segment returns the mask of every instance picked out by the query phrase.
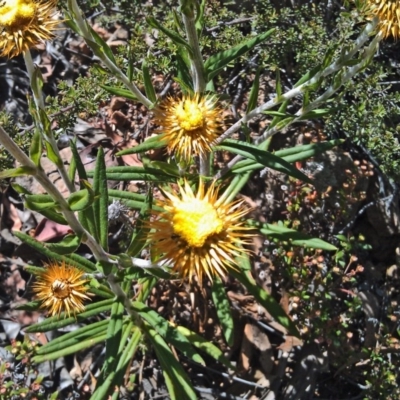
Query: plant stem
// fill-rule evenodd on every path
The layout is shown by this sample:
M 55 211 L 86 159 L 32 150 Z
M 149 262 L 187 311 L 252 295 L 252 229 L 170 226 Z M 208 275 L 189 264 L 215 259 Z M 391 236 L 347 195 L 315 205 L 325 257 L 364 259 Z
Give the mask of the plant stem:
M 34 177 L 59 206 L 67 222 L 76 235 L 82 237 L 82 241 L 90 248 L 97 260 L 99 260 L 110 262 L 108 255 L 89 233 L 83 227 L 75 215 L 73 211 L 71 211 L 69 205 L 63 196 L 49 179 L 46 174 L 41 168 L 36 166 L 32 161 L 18 146 L 0 126 L 0 142 L 7 150 L 22 166 L 26 166 L 35 172 Z
M 278 98 L 276 97 L 254 109 L 249 113 L 245 115 L 234 124 L 217 139 L 214 144 L 217 145 L 239 130 L 241 126 L 265 111 L 270 109 L 283 102 L 297 96 L 301 96 L 306 88 L 315 84 L 321 79 L 336 72 L 342 68 L 346 62 L 350 60 L 361 48 L 369 38 L 370 33 L 374 30 L 378 21 L 375 17 L 369 24 L 367 24 L 363 31 L 357 39 L 353 48 L 344 55 L 324 69 L 320 71 L 312 78 L 300 85 L 288 91 Z M 257 139 L 256 143 L 260 143 L 260 139 Z M 378 42 L 381 38 L 378 34 Z M 262 140 L 266 140 L 264 136 Z
M 145 105 L 146 107 L 151 108 L 153 104 L 147 97 L 143 95 L 137 86 L 132 82 L 128 78 L 116 64 L 107 56 L 106 52 L 92 45 L 96 40 L 88 27 L 87 22 L 82 16 L 82 12 L 77 3 L 76 0 L 68 0 L 68 6 L 70 13 L 74 16 L 74 21 L 82 32 L 80 32 L 86 43 L 92 50 L 95 55 L 103 62 L 114 76 L 119 80 L 137 97 L 138 101 Z
M 180 2 L 182 10 L 182 17 L 188 42 L 191 48 L 192 52 L 190 55 L 191 63 L 191 73 L 195 92 L 200 94 L 204 92 L 206 88 L 206 84 L 204 70 L 204 65 L 195 23 L 195 17 L 194 13 L 191 9 L 193 6 L 189 4 L 184 4 L 185 0 L 181 0 Z M 208 153 L 200 156 L 199 165 L 200 163 L 200 175 L 206 176 L 210 176 L 210 154 Z
M 36 119 L 40 126 L 41 131 L 44 138 L 49 144 L 56 156 L 58 161 L 56 164 L 57 169 L 67 188 L 70 193 L 72 193 L 76 191 L 75 185 L 70 179 L 66 170 L 60 154 L 58 148 L 57 144 L 52 134 L 48 134 L 44 128 L 41 115 L 40 110 L 45 111 L 45 106 L 41 86 L 41 82 L 37 82 L 40 80 L 35 78 L 35 69 L 38 68 L 34 65 L 30 50 L 24 51 L 24 59 L 28 74 L 36 107 L 37 113 L 37 117 Z

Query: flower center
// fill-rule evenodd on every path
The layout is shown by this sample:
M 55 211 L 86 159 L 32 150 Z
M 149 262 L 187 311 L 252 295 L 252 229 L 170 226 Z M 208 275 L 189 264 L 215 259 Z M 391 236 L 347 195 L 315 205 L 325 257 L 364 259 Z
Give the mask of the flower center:
M 207 239 L 212 235 L 220 233 L 224 226 L 223 222 L 218 215 L 217 211 L 211 204 L 206 201 L 197 199 L 193 199 L 187 202 L 183 202 L 181 201 L 175 204 L 174 215 L 172 219 L 173 227 L 174 232 L 187 242 L 190 247 L 202 247 Z
M 23 29 L 29 25 L 35 16 L 36 9 L 34 1 L 30 0 L 5 0 L 0 2 L 0 26 L 10 29 L 18 30 Z
M 190 131 L 203 127 L 204 123 L 204 118 L 202 110 L 198 103 L 191 100 L 187 100 L 180 103 L 176 110 L 176 116 L 180 127 L 185 130 Z
M 70 286 L 68 281 L 61 279 L 56 279 L 52 284 L 52 291 L 54 296 L 60 299 L 62 299 L 66 298 L 70 296 L 71 292 Z

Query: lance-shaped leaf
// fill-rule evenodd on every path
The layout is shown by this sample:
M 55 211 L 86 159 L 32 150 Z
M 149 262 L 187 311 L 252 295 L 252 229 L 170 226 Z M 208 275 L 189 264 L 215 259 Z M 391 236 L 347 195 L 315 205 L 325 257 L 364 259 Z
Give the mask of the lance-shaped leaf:
M 142 70 L 145 89 L 145 91 L 146 95 L 153 104 L 157 102 L 157 98 L 155 90 L 151 80 L 151 76 L 149 70 L 146 60 L 144 60 L 142 64 Z
M 71 254 L 67 256 L 59 254 L 48 249 L 45 244 L 36 240 L 30 236 L 24 233 L 16 231 L 13 231 L 13 234 L 21 240 L 46 257 L 50 260 L 75 266 L 81 269 L 86 272 L 92 272 L 96 271 L 96 265 L 87 259 L 77 254 Z
M 96 219 L 94 213 L 93 207 L 88 207 L 78 213 L 79 220 L 86 230 L 88 230 L 93 237 L 99 242 L 99 237 L 98 228 L 96 224 Z M 76 144 L 73 140 L 70 144 L 74 162 L 78 173 L 80 186 L 81 191 L 86 189 L 86 184 L 90 189 L 90 184 L 88 184 L 88 179 L 85 167 L 83 164 L 76 147 Z
M 158 29 L 161 31 L 171 39 L 176 45 L 180 46 L 184 46 L 189 53 L 192 54 L 192 50 L 190 46 L 179 34 L 174 31 L 164 27 L 153 17 L 147 17 L 146 20 L 148 24 L 154 28 Z
M 42 148 L 42 136 L 39 129 L 35 129 L 32 139 L 30 147 L 29 155 L 30 159 L 34 162 L 36 166 L 40 166 L 40 160 L 42 153 L 43 149 Z
M 75 235 L 66 235 L 60 242 L 47 244 L 47 248 L 51 251 L 53 251 L 61 255 L 69 254 L 74 252 L 77 250 L 81 243 L 81 238 Z
M 220 362 L 229 368 L 234 369 L 234 367 L 230 361 L 223 353 L 219 348 L 210 342 L 200 335 L 182 326 L 176 326 L 176 329 L 189 340 L 192 345 L 196 347 L 200 350 L 214 359 Z
M 196 400 L 197 396 L 193 388 L 190 384 L 190 380 L 182 366 L 176 359 L 167 344 L 154 328 L 145 323 L 144 322 L 143 328 L 152 344 L 158 359 L 162 367 L 163 375 L 165 379 L 171 400 L 180 400 L 184 399 L 191 400 Z
M 187 357 L 200 364 L 205 365 L 205 363 L 201 356 L 197 353 L 189 341 L 172 326 L 171 324 L 155 311 L 151 309 L 142 303 L 136 301 L 132 303 L 132 307 L 136 310 L 143 320 L 144 320 L 151 326 L 166 340 L 177 348 Z
M 106 337 L 106 333 L 101 333 L 96 335 L 90 334 L 87 335 L 75 344 L 61 349 L 52 353 L 44 355 L 36 355 L 31 359 L 35 363 L 41 363 L 47 361 L 56 360 L 62 357 L 69 355 L 74 354 L 87 348 L 95 345 L 104 341 Z
M 234 330 L 234 322 L 232 316 L 230 307 L 230 303 L 226 295 L 225 289 L 219 277 L 215 277 L 211 289 L 212 298 L 217 312 L 218 318 L 222 327 L 223 332 L 225 339 L 229 346 L 233 346 L 234 336 L 233 337 Z
M 101 146 L 98 151 L 93 183 L 94 191 L 93 215 L 96 220 L 96 225 L 99 236 L 99 240 L 101 245 L 105 251 L 108 251 L 108 184 L 106 174 L 106 167 L 103 148 Z
M 103 365 L 98 384 L 100 385 L 106 380 L 107 376 L 115 370 L 121 354 L 119 350 L 121 346 L 121 342 L 123 334 L 124 316 L 125 308 L 123 302 L 119 299 L 117 299 L 112 306 L 110 318 L 107 325 L 106 352 L 105 357 L 105 361 Z
M 90 338 L 91 337 L 106 333 L 109 322 L 107 319 L 103 319 L 103 320 L 86 325 L 56 338 L 39 348 L 36 352 L 37 355 L 50 355 L 63 349 L 78 344 L 82 341 Z
M 127 149 L 122 150 L 116 153 L 116 156 L 128 155 L 129 154 L 135 154 L 157 149 L 165 147 L 167 145 L 167 141 L 163 139 L 163 135 L 159 135 L 150 138 L 145 141 L 137 146 Z
M 176 181 L 176 176 L 171 176 L 168 172 L 156 169 L 157 168 L 139 167 L 120 166 L 118 167 L 111 167 L 106 169 L 107 179 L 112 180 L 121 181 L 140 180 L 158 182 L 172 182 Z M 91 177 L 93 176 L 93 171 L 88 171 L 88 176 Z
M 123 326 L 124 334 L 121 340 L 119 352 L 120 356 L 118 357 L 119 361 L 115 369 L 107 375 L 104 381 L 97 380 L 96 388 L 90 399 L 93 400 L 103 400 L 107 398 L 112 394 L 114 400 L 115 388 L 121 386 L 124 381 L 124 376 L 125 376 L 127 367 L 139 345 L 142 335 L 141 331 L 138 328 L 132 327 L 132 323 Z M 127 344 L 124 348 L 125 342 Z M 128 338 L 129 338 L 129 342 L 127 343 Z
M 207 81 L 211 80 L 214 77 L 225 67 L 232 61 L 241 56 L 269 37 L 273 33 L 275 29 L 272 29 L 262 34 L 258 35 L 253 38 L 230 49 L 221 52 L 214 55 L 207 59 L 204 65 Z
M 0 172 L 0 179 L 3 179 L 15 177 L 27 175 L 33 175 L 36 173 L 35 169 L 27 166 L 22 166 L 20 167 L 3 171 Z
M 238 260 L 241 270 L 237 271 L 233 269 L 230 270 L 230 274 L 234 276 L 238 281 L 242 283 L 255 298 L 268 312 L 272 317 L 274 319 L 280 323 L 291 335 L 298 336 L 298 332 L 295 325 L 276 300 L 262 288 L 258 286 L 251 274 L 251 267 L 249 259 L 247 255 L 243 254 Z
M 44 332 L 59 329 L 77 322 L 84 322 L 87 318 L 106 312 L 110 311 L 112 304 L 114 303 L 114 299 L 108 299 L 97 302 L 89 304 L 85 307 L 85 311 L 81 313 L 76 315 L 76 318 L 72 316 L 64 318 L 58 316 L 50 317 L 39 323 L 34 324 L 26 328 L 25 330 L 27 333 Z
M 25 195 L 24 199 L 25 201 L 25 206 L 30 209 L 36 211 L 40 211 L 48 209 L 53 209 L 57 208 L 57 204 L 50 195 L 44 194 L 40 194 L 36 195 Z
M 307 176 L 283 159 L 269 152 L 259 149 L 257 146 L 242 142 L 231 140 L 225 140 L 222 144 L 216 147 L 217 150 L 227 150 L 240 155 L 272 169 L 279 171 L 302 181 L 312 183 L 312 182 Z
M 103 85 L 101 83 L 100 87 L 105 90 L 109 93 L 114 95 L 123 97 L 130 100 L 138 100 L 137 96 L 135 95 L 130 91 L 126 89 L 113 86 Z
M 337 248 L 321 239 L 311 237 L 308 235 L 286 227 L 282 224 L 277 225 L 271 224 L 259 223 L 255 221 L 248 221 L 250 225 L 257 227 L 260 232 L 270 238 L 278 240 L 282 242 L 286 242 L 291 245 L 304 247 L 307 248 L 320 249 L 330 251 L 336 251 Z
M 287 149 L 283 149 L 275 152 L 274 155 L 279 157 L 283 159 L 287 162 L 292 163 L 308 159 L 326 151 L 334 147 L 343 143 L 342 139 L 325 142 L 317 143 L 292 147 Z M 257 163 L 251 160 L 242 160 L 232 167 L 232 172 L 237 173 L 243 173 L 252 170 L 257 169 L 264 168 L 264 165 L 260 163 Z
M 94 192 L 90 186 L 89 182 L 87 188 L 79 190 L 79 191 L 71 193 L 72 194 L 68 197 L 67 201 L 72 211 L 81 211 L 86 209 L 92 205 L 94 200 Z
M 253 110 L 253 109 L 257 107 L 258 94 L 259 90 L 259 84 L 261 67 L 259 67 L 256 72 L 256 74 L 250 93 L 248 103 L 246 110 L 246 114 Z

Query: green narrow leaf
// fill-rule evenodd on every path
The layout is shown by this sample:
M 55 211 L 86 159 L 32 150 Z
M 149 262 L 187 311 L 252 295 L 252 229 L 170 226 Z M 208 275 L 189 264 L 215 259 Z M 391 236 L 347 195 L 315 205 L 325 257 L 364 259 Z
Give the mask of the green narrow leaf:
M 32 210 L 40 212 L 43 210 L 55 209 L 57 207 L 57 203 L 53 200 L 51 196 L 46 194 L 42 194 L 38 195 L 25 195 L 24 198 L 24 203 L 26 207 Z
M 223 352 L 216 346 L 198 334 L 182 326 L 176 326 L 176 329 L 189 340 L 191 344 L 211 357 L 216 360 L 220 362 L 229 368 L 234 369 L 234 367 L 228 358 L 224 356 Z
M 157 29 L 161 31 L 172 40 L 175 44 L 179 46 L 180 45 L 185 47 L 190 54 L 192 54 L 192 50 L 189 44 L 177 33 L 163 26 L 153 17 L 147 17 L 146 20 L 148 24 L 152 27 Z
M 93 46 L 92 50 L 96 53 L 100 51 L 100 52 L 105 54 L 114 65 L 118 65 L 114 57 L 113 53 L 111 49 L 108 45 L 97 33 L 91 26 L 90 24 L 86 23 L 86 25 L 88 29 L 92 35 L 95 41 L 98 46 Z M 88 44 L 92 47 L 93 43 L 92 41 L 87 40 Z M 101 56 L 98 58 L 102 58 Z
M 86 230 L 99 242 L 99 236 L 93 209 L 92 207 L 88 207 L 85 210 L 78 212 L 79 220 Z M 86 188 L 85 184 L 91 185 L 88 182 L 88 177 L 84 166 L 77 150 L 75 142 L 70 142 L 73 159 L 75 163 L 78 174 L 80 186 L 80 189 L 83 190 Z
M 302 115 L 301 116 L 299 119 L 300 120 L 307 120 L 317 118 L 321 118 L 327 115 L 331 114 L 336 110 L 333 108 L 329 109 L 319 109 L 313 110 Z
M 276 71 L 276 88 L 277 98 L 280 99 L 282 95 L 282 88 L 280 72 L 279 68 L 277 68 Z
M 253 48 L 258 44 L 265 40 L 273 33 L 275 29 L 272 29 L 240 44 L 232 48 L 218 53 L 208 58 L 204 64 L 205 72 L 207 79 L 205 80 L 209 81 L 215 77 L 218 73 L 232 61 L 241 56 Z
M 168 346 L 159 334 L 151 327 L 144 323 L 143 327 L 149 339 L 152 343 L 158 359 L 162 367 L 164 376 L 171 400 L 196 400 L 197 396 L 193 388 L 190 384 L 190 380 L 180 363 L 175 358 Z
M 72 253 L 76 251 L 79 247 L 81 243 L 81 238 L 77 236 L 74 234 L 69 234 L 64 237 L 60 242 L 54 243 L 49 243 L 48 242 L 47 247 L 49 250 L 61 255 L 64 255 Z
M 286 109 L 289 104 L 289 100 L 285 100 L 280 106 L 278 111 L 277 112 L 284 115 L 275 115 L 274 117 L 268 126 L 269 131 L 270 130 L 275 127 L 278 123 L 280 121 L 286 116 L 287 116 Z M 264 111 L 264 113 L 272 113 L 272 111 Z M 275 114 L 270 114 L 273 115 Z
M 150 276 L 139 280 L 138 283 L 140 285 L 140 289 L 138 294 L 137 297 L 137 301 L 141 302 L 145 302 L 153 289 L 159 281 L 160 280 L 153 276 Z
M 144 223 L 148 218 L 148 213 L 152 206 L 152 193 L 150 189 L 149 191 L 146 200 L 143 204 L 138 217 L 136 220 L 135 232 L 132 236 L 131 241 L 126 251 L 126 254 L 131 257 L 134 257 L 141 252 L 146 245 L 146 239 L 151 228 Z
M 128 60 L 127 75 L 129 82 L 132 82 L 135 69 L 134 66 L 134 52 L 132 46 L 129 46 L 128 53 Z
M 54 339 L 41 347 L 37 349 L 36 354 L 41 355 L 48 355 L 55 352 L 63 349 L 63 348 L 72 346 L 78 344 L 80 341 L 88 339 L 93 336 L 106 333 L 109 320 L 103 320 L 86 325 L 68 333 L 62 335 Z
M 248 113 L 257 107 L 257 103 L 258 97 L 259 88 L 260 72 L 263 68 L 259 67 L 256 72 L 256 75 L 250 92 L 246 113 Z
M 176 55 L 177 73 L 177 77 L 173 79 L 178 82 L 184 94 L 189 94 L 193 93 L 194 88 L 193 87 L 193 83 L 190 72 L 190 66 L 191 64 L 190 59 L 186 50 L 184 47 L 180 46 Z
M 151 80 L 151 77 L 147 63 L 145 59 L 142 64 L 142 70 L 144 82 L 145 90 L 146 95 L 153 104 L 157 103 L 157 98 L 155 90 Z
M 39 67 L 35 64 L 33 74 L 32 73 L 31 86 L 32 90 L 35 95 L 36 98 L 41 98 L 42 94 L 43 80 L 42 74 Z
M 115 372 L 116 367 L 120 360 L 121 354 L 120 347 L 125 343 L 121 343 L 123 328 L 123 318 L 125 310 L 124 303 L 119 299 L 117 299 L 112 306 L 110 320 L 108 321 L 106 345 L 106 352 L 105 359 L 97 385 L 101 385 L 107 378 L 110 373 Z
M 22 166 L 16 168 L 3 171 L 0 172 L 0 179 L 4 179 L 14 177 L 29 175 L 35 175 L 36 172 L 35 169 L 27 166 Z
M 291 163 L 308 159 L 332 148 L 343 143 L 345 141 L 340 139 L 338 140 L 333 140 L 328 142 L 314 143 L 315 144 L 297 146 L 290 148 L 279 150 L 274 153 L 277 156 L 282 158 L 287 162 Z M 247 172 L 252 170 L 264 168 L 264 164 L 256 163 L 251 160 L 242 160 L 237 163 L 232 169 L 232 173 L 242 173 Z
M 34 132 L 31 143 L 29 154 L 30 159 L 31 159 L 36 166 L 40 166 L 40 161 L 42 153 L 42 136 L 39 129 L 35 129 Z
M 251 171 L 241 174 L 238 173 L 232 180 L 228 187 L 222 195 L 221 194 L 219 201 L 221 205 L 223 201 L 226 204 L 232 202 L 236 196 L 244 186 L 245 186 L 249 179 L 251 175 Z
M 227 150 L 240 155 L 246 158 L 251 159 L 265 166 L 283 173 L 305 182 L 312 183 L 311 179 L 286 161 L 272 153 L 261 150 L 256 146 L 248 143 L 231 140 L 225 140 L 222 144 L 216 147 L 219 151 L 220 149 Z
M 287 242 L 292 245 L 304 247 L 308 248 L 319 249 L 330 251 L 334 251 L 338 250 L 336 247 L 318 238 L 313 238 L 308 235 L 286 227 L 282 225 L 259 223 L 255 221 L 248 221 L 249 224 L 258 228 L 259 231 L 270 238 L 276 239 L 283 242 Z
M 321 66 L 320 65 L 316 67 L 307 72 L 294 86 L 294 88 L 295 88 L 303 84 L 311 79 L 321 70 Z
M 91 400 L 99 400 L 110 399 L 109 395 L 113 393 L 112 398 L 118 400 L 119 396 L 119 392 L 115 392 L 115 387 L 121 386 L 129 363 L 133 357 L 142 336 L 140 330 L 136 328 L 131 334 L 133 324 L 128 324 L 124 329 L 124 337 L 130 335 L 130 339 L 126 347 L 122 353 L 118 364 L 115 370 L 110 372 L 106 378 L 102 383 L 97 382 L 95 392 L 91 395 Z M 126 343 L 126 339 L 122 339 L 122 343 Z M 115 393 L 118 397 L 113 397 Z
M 105 90 L 109 93 L 114 95 L 119 96 L 126 98 L 130 100 L 138 100 L 136 95 L 135 95 L 130 91 L 126 89 L 112 86 L 102 85 L 101 83 L 100 87 Z
M 56 253 L 50 250 L 41 242 L 35 240 L 35 239 L 28 235 L 18 231 L 13 231 L 13 234 L 17 237 L 22 241 L 30 246 L 34 249 L 48 258 L 49 260 L 57 262 L 75 266 L 81 269 L 86 272 L 92 272 L 96 271 L 96 265 L 87 259 L 76 254 L 71 254 L 67 256 L 63 256 Z
M 82 313 L 76 315 L 76 319 L 74 316 L 63 318 L 61 315 L 60 317 L 56 316 L 48 318 L 41 322 L 31 325 L 24 329 L 27 333 L 45 332 L 53 330 L 59 329 L 77 322 L 85 322 L 86 319 L 99 314 L 110 311 L 111 307 L 115 300 L 114 299 L 108 299 L 87 305 Z
M 271 317 L 278 321 L 291 335 L 298 337 L 299 334 L 295 325 L 284 311 L 276 300 L 268 293 L 263 289 L 258 286 L 251 274 L 251 267 L 249 259 L 247 255 L 243 254 L 239 261 L 242 269 L 238 271 L 231 269 L 229 273 L 233 276 L 246 287 L 250 294 L 252 294 L 259 303 L 267 310 Z
M 135 301 L 132 303 L 132 307 L 138 312 L 142 319 L 152 326 L 163 338 L 182 352 L 185 356 L 202 365 L 206 365 L 201 356 L 197 353 L 189 341 L 174 328 L 171 324 L 155 311 L 151 309 L 142 303 Z
M 53 148 L 51 143 L 46 140 L 45 139 L 46 154 L 48 159 L 52 162 L 58 167 L 60 168 L 63 167 L 63 162 L 56 152 Z
M 135 154 L 145 152 L 151 150 L 158 149 L 166 146 L 168 141 L 164 140 L 163 135 L 159 135 L 150 138 L 146 140 L 142 143 L 137 146 L 134 147 L 129 149 L 125 149 L 116 153 L 116 156 L 119 156 L 131 154 Z
M 67 201 L 72 211 L 81 211 L 86 209 L 92 205 L 94 200 L 94 191 L 89 187 L 90 183 L 87 188 L 71 193 L 69 197 L 68 196 Z
M 78 343 L 72 346 L 66 347 L 63 348 L 50 354 L 42 355 L 36 355 L 31 358 L 34 363 L 41 363 L 47 361 L 56 360 L 60 358 L 71 354 L 75 354 L 78 352 L 90 347 L 94 346 L 95 344 L 103 342 L 106 338 L 106 334 L 104 333 L 102 334 L 89 336 L 89 338 L 82 340 Z
M 104 250 L 108 252 L 108 226 L 109 222 L 108 217 L 108 185 L 106 173 L 106 168 L 104 150 L 101 146 L 98 151 L 95 170 L 94 173 L 94 179 L 93 183 L 94 187 L 94 193 L 95 199 L 93 205 L 93 213 L 96 220 L 96 226 L 98 230 L 100 243 Z
M 233 346 L 234 338 L 234 322 L 232 316 L 230 307 L 230 303 L 228 299 L 226 294 L 225 289 L 219 277 L 215 277 L 213 281 L 211 292 L 213 300 L 216 310 L 224 335 L 226 341 L 229 346 Z

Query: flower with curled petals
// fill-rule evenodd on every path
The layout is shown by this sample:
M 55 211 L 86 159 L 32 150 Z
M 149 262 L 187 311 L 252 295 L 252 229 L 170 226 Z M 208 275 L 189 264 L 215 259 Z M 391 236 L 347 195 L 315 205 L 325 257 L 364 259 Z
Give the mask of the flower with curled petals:
M 149 222 L 149 226 L 152 230 L 149 237 L 153 254 L 160 259 L 169 262 L 173 265 L 173 271 L 177 272 L 182 278 L 188 278 L 190 282 L 197 275 L 200 285 L 205 275 L 211 280 L 216 276 L 223 277 L 229 268 L 238 268 L 234 258 L 248 251 L 241 247 L 249 241 L 245 240 L 253 235 L 240 219 L 251 210 L 245 206 L 243 201 L 228 202 L 218 199 L 218 190 L 214 182 L 206 191 L 201 180 L 196 195 L 186 181 L 183 187 L 179 185 L 179 193 L 165 193 L 165 200 L 157 202 L 162 210 L 158 211 L 153 210 L 155 220 Z
M 90 300 L 88 289 L 85 285 L 88 281 L 83 278 L 84 272 L 74 266 L 70 266 L 64 263 L 54 263 L 46 264 L 42 272 L 38 273 L 37 280 L 33 285 L 33 289 L 38 299 L 42 302 L 41 307 L 48 309 L 51 315 L 59 315 L 63 310 L 69 316 L 84 311 L 83 301 Z
M 156 123 L 162 126 L 163 138 L 167 143 L 167 147 L 169 154 L 173 153 L 179 158 L 187 162 L 193 155 L 202 156 L 211 150 L 211 145 L 220 134 L 222 121 L 221 114 L 222 110 L 216 106 L 216 99 L 212 96 L 203 96 L 196 94 L 191 96 L 184 96 L 178 100 L 170 97 L 165 100 L 154 110 Z
M 59 22 L 53 18 L 56 11 L 56 6 L 57 0 L 0 0 L 0 56 L 12 58 L 36 46 L 42 42 L 54 38 L 53 30 Z

